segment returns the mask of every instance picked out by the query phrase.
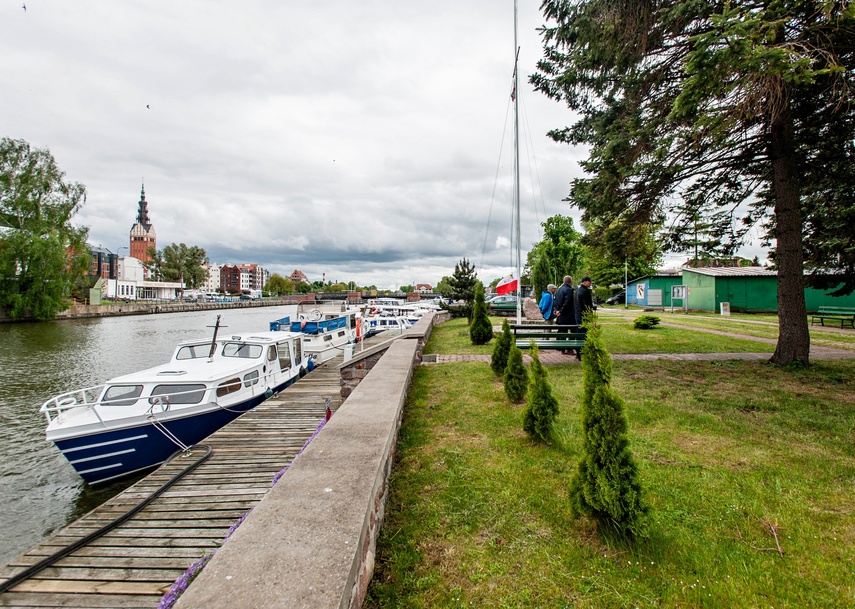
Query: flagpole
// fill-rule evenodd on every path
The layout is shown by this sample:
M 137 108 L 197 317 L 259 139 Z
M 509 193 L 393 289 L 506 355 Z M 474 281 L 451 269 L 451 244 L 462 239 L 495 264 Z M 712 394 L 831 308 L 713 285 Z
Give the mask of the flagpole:
M 517 294 L 517 324 L 521 324 L 522 298 L 521 267 L 521 242 L 520 219 L 520 195 L 519 146 L 519 128 L 518 105 L 519 92 L 518 87 L 518 57 L 519 53 L 517 27 L 518 15 L 517 0 L 514 0 L 514 42 L 515 52 L 514 75 L 514 171 L 514 214 L 515 228 L 514 232 L 516 244 L 516 262 Z

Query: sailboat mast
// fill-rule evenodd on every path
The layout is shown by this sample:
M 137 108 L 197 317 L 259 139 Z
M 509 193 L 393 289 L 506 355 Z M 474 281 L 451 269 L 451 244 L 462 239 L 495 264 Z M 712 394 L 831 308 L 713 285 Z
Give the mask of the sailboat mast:
M 514 220 L 515 257 L 517 285 L 517 296 L 516 323 L 521 325 L 522 295 L 521 270 L 521 242 L 520 219 L 520 181 L 519 158 L 519 124 L 518 101 L 519 97 L 518 78 L 518 62 L 519 52 L 517 27 L 518 15 L 517 0 L 514 0 L 514 43 L 515 53 L 513 90 L 514 94 L 514 192 L 513 200 Z

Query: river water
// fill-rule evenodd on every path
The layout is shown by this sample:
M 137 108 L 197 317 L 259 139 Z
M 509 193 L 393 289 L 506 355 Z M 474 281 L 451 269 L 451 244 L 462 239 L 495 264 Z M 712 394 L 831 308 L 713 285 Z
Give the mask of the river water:
M 4 520 L 4 533 L 0 537 L 0 566 L 126 488 L 134 479 L 96 487 L 85 484 L 55 447 L 44 440 L 45 419 L 38 409 L 50 397 L 66 391 L 100 384 L 110 378 L 167 362 L 177 342 L 210 337 L 218 313 L 226 332 L 235 333 L 252 330 L 268 330 L 268 322 L 296 313 L 296 306 L 269 307 L 13 324 L 0 324 L 0 515 Z

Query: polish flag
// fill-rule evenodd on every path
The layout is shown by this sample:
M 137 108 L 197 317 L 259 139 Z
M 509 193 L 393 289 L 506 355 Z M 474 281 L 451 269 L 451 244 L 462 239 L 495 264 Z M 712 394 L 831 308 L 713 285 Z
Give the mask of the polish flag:
M 516 291 L 518 288 L 518 280 L 511 275 L 508 275 L 499 282 L 496 288 L 497 293 L 501 295 Z

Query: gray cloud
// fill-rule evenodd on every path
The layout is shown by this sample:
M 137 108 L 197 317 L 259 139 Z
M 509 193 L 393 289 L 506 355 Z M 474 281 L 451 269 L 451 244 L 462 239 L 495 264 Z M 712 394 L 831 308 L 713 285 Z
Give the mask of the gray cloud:
M 424 4 L 335 0 L 324 3 L 215 3 L 142 0 L 120 3 L 42 1 L 23 11 L 10 3 L 0 8 L 0 48 L 5 59 L 0 68 L 0 134 L 50 148 L 69 179 L 87 184 L 88 200 L 77 220 L 90 227 L 90 242 L 114 249 L 127 243 L 143 177 L 159 246 L 180 242 L 201 245 L 216 262 L 257 262 L 281 274 L 300 268 L 310 276 L 391 287 L 415 282 L 437 283 L 464 256 L 476 264 L 485 282 L 510 272 L 510 250 L 495 243 L 510 236 L 512 137 L 508 115 L 513 56 L 513 2 L 486 0 Z M 523 109 L 522 243 L 524 250 L 539 239 L 540 223 L 555 213 L 572 214 L 563 200 L 585 152 L 550 142 L 544 133 L 571 121 L 569 111 L 520 84 Z M 541 51 L 535 28 L 542 22 L 535 3 L 520 3 L 521 75 L 531 73 Z

